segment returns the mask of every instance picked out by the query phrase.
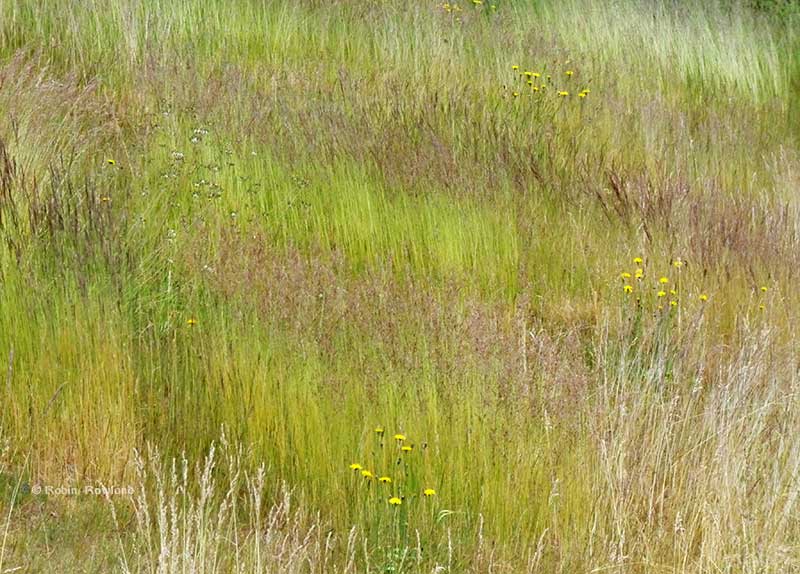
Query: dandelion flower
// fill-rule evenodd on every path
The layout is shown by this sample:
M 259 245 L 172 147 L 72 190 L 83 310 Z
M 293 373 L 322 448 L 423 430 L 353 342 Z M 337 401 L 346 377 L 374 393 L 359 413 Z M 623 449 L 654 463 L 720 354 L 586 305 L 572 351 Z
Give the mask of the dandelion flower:
M 761 292 L 766 292 L 768 291 L 768 287 L 767 286 L 763 286 L 760 288 Z
M 631 278 L 631 274 L 627 272 L 622 272 L 619 276 L 623 279 L 627 279 Z
M 374 432 L 379 435 L 383 435 L 385 431 L 384 430 L 383 428 L 379 426 L 374 429 Z
M 402 504 L 402 500 L 400 498 L 396 497 L 392 497 L 387 500 L 389 504 L 394 506 L 398 506 Z
M 670 301 L 670 306 L 672 307 L 676 307 L 678 304 L 678 302 L 674 300 Z
M 659 283 L 663 285 L 668 283 L 669 281 L 670 280 L 666 277 L 662 277 L 659 279 Z
M 512 70 L 516 71 L 519 70 L 519 66 L 517 65 L 512 65 Z
M 429 497 L 434 496 L 436 495 L 436 491 L 434 489 L 430 488 L 426 488 L 423 492 L 424 496 Z
M 387 484 L 392 482 L 392 480 L 390 477 L 386 476 L 383 476 L 378 479 L 378 480 L 380 483 Z
M 633 287 L 630 285 L 625 285 L 623 288 L 624 293 L 629 294 L 633 292 Z
M 644 275 L 644 273 L 643 269 L 637 269 L 634 274 L 634 277 L 637 279 L 643 279 Z
M 583 92 L 582 92 L 578 94 L 579 98 L 585 98 L 587 94 Z
M 699 296 L 699 300 L 702 302 L 706 302 L 708 299 L 708 295 L 706 294 L 702 294 Z
M 410 452 L 414 449 L 413 448 L 412 446 L 405 445 L 407 446 L 402 446 L 401 449 L 402 452 Z
M 565 91 L 560 91 L 559 90 L 558 95 L 562 97 L 566 97 L 569 96 L 569 92 Z
M 112 166 L 116 165 L 116 161 L 113 159 L 110 158 L 106 160 L 106 163 L 111 166 Z
M 515 91 L 515 92 L 512 93 L 512 96 L 515 97 L 515 98 L 519 96 L 519 93 Z
M 533 76 L 533 72 L 529 71 L 524 72 L 524 74 L 526 77 L 531 78 Z
M 404 441 L 406 440 L 406 436 L 402 434 L 395 434 L 393 438 L 398 441 Z
M 574 74 L 573 70 L 568 70 L 564 73 L 569 77 L 570 77 Z
M 362 466 L 358 463 L 353 463 L 349 465 L 349 467 L 351 470 L 358 471 L 362 470 Z
M 660 298 L 662 298 L 666 296 L 666 292 L 662 290 L 660 290 L 659 292 L 658 290 L 657 296 Z
M 196 325 L 198 321 L 194 318 L 190 318 L 186 320 L 187 325 L 192 326 Z
M 643 261 L 644 260 L 640 257 L 637 257 L 633 259 L 633 263 L 637 265 L 642 265 Z
M 678 290 L 672 289 L 669 291 L 671 295 L 676 296 L 678 294 L 677 291 Z
M 541 76 L 541 74 L 537 72 L 534 72 L 532 75 L 533 78 L 540 78 Z
M 363 470 L 362 469 L 361 474 L 365 479 L 370 479 L 374 477 L 374 475 L 371 471 L 367 470 Z
M 673 266 L 676 268 L 681 268 L 684 264 L 684 262 L 679 258 L 677 258 L 677 259 L 673 261 Z

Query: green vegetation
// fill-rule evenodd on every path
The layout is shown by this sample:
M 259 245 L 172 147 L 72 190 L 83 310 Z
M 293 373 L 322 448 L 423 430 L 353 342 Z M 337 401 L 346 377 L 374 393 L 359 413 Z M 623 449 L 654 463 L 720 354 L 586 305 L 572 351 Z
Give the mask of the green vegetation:
M 0 504 L 3 518 L 0 572 L 724 572 L 798 572 L 800 432 L 795 324 L 799 320 L 800 218 L 800 19 L 789 3 L 482 0 L 473 2 L 140 0 L 51 2 L 8 0 L 0 4 Z M 101 485 L 122 488 L 106 496 L 83 491 Z

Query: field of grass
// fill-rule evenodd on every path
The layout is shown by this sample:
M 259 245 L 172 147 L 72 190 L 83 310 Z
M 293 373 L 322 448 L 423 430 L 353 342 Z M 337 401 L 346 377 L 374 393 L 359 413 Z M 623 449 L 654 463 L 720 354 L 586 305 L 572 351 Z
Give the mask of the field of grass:
M 0 11 L 0 573 L 369 573 L 602 572 L 800 573 L 800 358 L 795 330 L 800 316 L 800 11 L 791 3 L 594 0 L 480 1 L 210 0 L 3 0 Z

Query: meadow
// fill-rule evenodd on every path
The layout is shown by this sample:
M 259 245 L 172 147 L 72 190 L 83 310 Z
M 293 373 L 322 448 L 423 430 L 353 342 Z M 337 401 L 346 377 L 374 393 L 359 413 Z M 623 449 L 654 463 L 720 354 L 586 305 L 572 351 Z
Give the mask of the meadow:
M 800 310 L 800 9 L 791 2 L 580 0 L 389 1 L 225 0 L 3 0 L 0 11 L 0 573 L 520 573 L 800 573 L 800 359 L 795 331 Z

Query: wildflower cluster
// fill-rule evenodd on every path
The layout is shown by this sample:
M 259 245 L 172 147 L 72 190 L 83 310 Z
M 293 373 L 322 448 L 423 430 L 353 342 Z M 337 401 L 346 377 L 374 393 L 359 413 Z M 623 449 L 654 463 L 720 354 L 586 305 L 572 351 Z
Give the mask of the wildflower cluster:
M 556 74 L 557 81 L 552 75 L 539 70 L 523 70 L 516 64 L 511 66 L 514 79 L 511 85 L 511 98 L 518 98 L 523 95 L 542 97 L 549 93 L 553 93 L 559 98 L 568 99 L 573 93 L 575 70 L 567 69 L 561 74 Z M 577 94 L 578 98 L 585 99 L 592 91 L 584 86 Z
M 460 6 L 456 3 L 450 4 L 452 3 L 443 3 L 442 5 L 442 9 L 448 13 L 454 13 L 452 12 L 458 13 L 462 10 Z
M 645 263 L 643 257 L 636 257 L 632 259 L 633 271 L 622 271 L 619 275 L 622 285 L 623 295 L 634 297 L 638 304 L 642 303 L 642 296 L 648 289 L 655 292 L 655 300 L 657 309 L 662 310 L 666 308 L 673 309 L 678 307 L 680 301 L 679 297 L 681 288 L 681 274 L 685 264 L 684 259 L 676 258 L 671 261 L 670 266 L 675 274 L 672 278 L 667 274 L 658 274 L 653 276 L 658 278 L 648 283 L 645 268 Z M 702 293 L 698 295 L 698 300 L 703 303 L 708 301 L 708 294 Z
M 688 263 L 680 257 L 672 258 L 669 263 L 669 272 L 662 268 L 658 273 L 648 273 L 644 258 L 635 256 L 632 260 L 632 268 L 620 271 L 616 277 L 620 282 L 621 299 L 634 301 L 637 308 L 651 308 L 657 311 L 670 311 L 681 309 L 684 301 L 696 301 L 701 308 L 708 304 L 711 298 L 709 294 L 702 289 L 686 297 L 682 287 L 685 282 L 684 276 Z M 767 310 L 769 286 L 756 284 L 753 288 L 753 296 L 751 300 L 761 313 Z
M 759 289 L 759 303 L 758 307 L 759 311 L 765 311 L 766 307 L 764 299 L 769 290 L 769 289 L 766 285 L 762 285 Z
M 416 497 L 430 498 L 436 496 L 436 491 L 430 484 L 423 484 L 420 480 L 422 460 L 415 457 L 416 447 L 405 434 L 398 433 L 388 437 L 383 427 L 379 426 L 374 429 L 373 435 L 378 448 L 374 453 L 375 462 L 369 468 L 358 462 L 350 463 L 349 468 L 358 479 L 368 488 L 375 487 L 380 499 L 385 501 L 389 506 L 398 507 Z M 371 470 L 371 468 L 383 468 L 380 472 Z M 428 445 L 423 444 L 423 450 Z
M 469 0 L 469 2 L 473 8 L 478 9 L 485 8 L 488 4 L 488 8 L 493 11 L 497 9 L 497 5 L 496 2 L 486 2 L 483 0 Z M 458 3 L 452 3 L 446 2 L 440 5 L 445 12 L 458 14 L 463 11 L 461 7 Z

